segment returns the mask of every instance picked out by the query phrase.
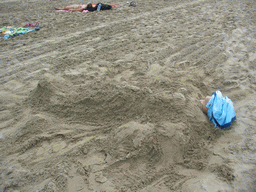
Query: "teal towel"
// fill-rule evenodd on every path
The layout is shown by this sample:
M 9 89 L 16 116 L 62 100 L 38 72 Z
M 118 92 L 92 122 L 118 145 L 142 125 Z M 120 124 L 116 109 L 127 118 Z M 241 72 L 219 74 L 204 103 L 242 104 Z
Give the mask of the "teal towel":
M 209 118 L 209 120 L 213 122 L 215 126 L 221 129 L 231 126 L 233 120 L 236 120 L 236 116 L 234 108 L 233 103 L 228 97 L 223 97 L 221 92 L 219 91 L 214 91 L 211 98 L 209 101 L 206 106 L 208 109 L 207 115 Z

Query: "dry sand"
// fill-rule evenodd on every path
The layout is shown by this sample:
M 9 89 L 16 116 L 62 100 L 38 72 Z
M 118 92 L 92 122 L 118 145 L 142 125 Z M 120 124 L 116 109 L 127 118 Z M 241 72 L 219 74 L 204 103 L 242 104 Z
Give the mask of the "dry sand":
M 0 153 L 1 167 L 0 192 L 47 192 L 126 191 L 157 192 L 180 191 L 184 192 L 205 191 L 255 191 L 256 173 L 256 146 L 256 104 L 255 100 L 256 82 L 255 75 L 256 49 L 256 0 L 181 0 L 137 1 L 137 7 L 128 7 L 126 1 L 110 1 L 104 2 L 123 5 L 110 11 L 87 13 L 70 13 L 56 12 L 53 7 L 83 2 L 62 0 L 51 1 L 47 0 L 1 0 L 0 5 L 0 26 L 21 26 L 29 22 L 40 22 L 41 31 L 32 32 L 4 41 L 0 41 L 1 84 L 0 111 Z M 224 130 L 217 129 L 202 112 L 199 100 L 219 89 L 234 102 L 237 118 L 231 127 Z

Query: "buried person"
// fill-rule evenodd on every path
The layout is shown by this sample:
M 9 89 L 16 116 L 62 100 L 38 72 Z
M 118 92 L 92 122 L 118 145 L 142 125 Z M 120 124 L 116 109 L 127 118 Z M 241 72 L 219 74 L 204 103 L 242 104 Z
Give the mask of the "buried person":
M 112 5 L 109 5 L 100 3 L 96 4 L 89 3 L 87 4 L 82 4 L 78 5 L 76 4 L 68 6 L 64 6 L 57 8 L 54 9 L 57 10 L 66 10 L 70 12 L 81 12 L 85 10 L 91 11 L 90 12 L 98 10 L 96 9 L 101 10 L 107 10 L 112 9 Z
M 206 106 L 209 101 L 211 98 L 211 96 L 208 96 L 204 99 L 206 100 L 200 100 L 201 104 L 202 102 L 203 107 L 202 108 L 204 113 L 207 114 L 208 110 L 208 108 Z
M 209 120 L 213 122 L 215 126 L 221 129 L 231 126 L 233 120 L 236 120 L 236 116 L 234 108 L 233 103 L 228 97 L 223 97 L 221 92 L 220 91 L 217 91 L 213 92 L 212 96 L 208 96 L 204 99 L 206 100 L 200 100 L 203 106 L 203 111 L 209 118 Z

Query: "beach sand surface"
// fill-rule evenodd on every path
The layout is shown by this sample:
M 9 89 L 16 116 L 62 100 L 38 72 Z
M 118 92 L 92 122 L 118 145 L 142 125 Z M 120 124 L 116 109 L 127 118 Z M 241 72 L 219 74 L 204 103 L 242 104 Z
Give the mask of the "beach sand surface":
M 62 5 L 80 4 L 85 2 L 78 0 L 7 0 L 0 3 L 0 26 L 22 26 L 28 23 L 40 22 L 40 30 L 0 41 L 0 155 L 0 192 L 85 192 L 89 191 L 160 192 L 178 191 L 183 192 L 205 191 L 210 192 L 256 191 L 255 145 L 256 139 L 256 104 L 255 100 L 256 82 L 256 24 L 256 2 L 252 0 L 182 0 L 136 1 L 137 7 L 129 7 L 126 1 L 107 1 L 103 3 L 122 5 L 111 10 L 87 13 L 58 12 L 53 9 Z M 233 101 L 237 117 L 231 127 L 222 130 L 215 127 L 203 113 L 200 100 L 211 94 L 218 89 Z

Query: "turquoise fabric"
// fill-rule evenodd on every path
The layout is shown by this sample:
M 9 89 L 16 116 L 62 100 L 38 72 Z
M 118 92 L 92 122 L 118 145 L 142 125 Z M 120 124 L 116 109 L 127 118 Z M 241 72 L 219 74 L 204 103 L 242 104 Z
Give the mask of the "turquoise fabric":
M 4 35 L 4 37 L 0 37 L 0 39 L 5 40 L 9 38 L 9 35 Z
M 211 98 L 209 101 L 206 106 L 208 109 L 207 115 L 209 118 L 209 120 L 213 122 L 215 126 L 221 129 L 231 126 L 233 120 L 236 120 L 236 116 L 234 108 L 233 103 L 228 97 L 223 97 L 221 92 L 219 91 L 214 91 Z

